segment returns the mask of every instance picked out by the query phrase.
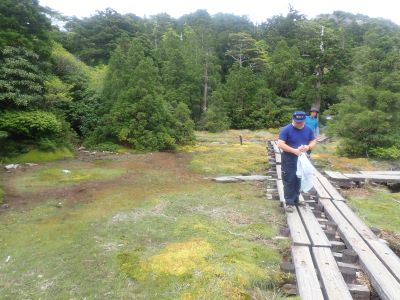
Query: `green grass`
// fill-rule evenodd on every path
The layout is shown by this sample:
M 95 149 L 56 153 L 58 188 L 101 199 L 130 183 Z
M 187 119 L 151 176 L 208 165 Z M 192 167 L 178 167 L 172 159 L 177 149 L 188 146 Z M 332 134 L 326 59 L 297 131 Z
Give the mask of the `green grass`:
M 357 214 L 370 226 L 376 227 L 385 230 L 393 231 L 399 233 L 400 233 L 400 193 L 391 193 L 385 189 L 376 189 L 370 188 L 367 195 L 363 195 L 359 196 L 355 195 L 349 197 L 351 206 L 357 210 Z
M 267 155 L 265 145 L 267 138 L 271 138 L 270 134 L 264 131 L 254 132 L 244 130 L 242 131 L 228 131 L 220 134 L 218 140 L 218 134 L 202 132 L 197 132 L 197 139 L 201 142 L 193 146 L 182 147 L 182 151 L 194 153 L 193 158 L 189 165 L 191 170 L 198 173 L 210 175 L 215 175 L 262 174 L 268 166 L 267 163 Z M 245 142 L 241 145 L 238 138 L 240 134 L 243 138 Z
M 38 150 L 36 149 L 12 158 L 7 159 L 7 162 L 14 163 L 35 163 L 55 161 L 57 160 L 64 159 L 72 158 L 75 156 L 74 155 L 70 150 L 66 148 L 62 148 L 55 151 L 49 152 Z
M 264 184 L 256 183 L 218 184 L 202 178 L 208 171 L 200 171 L 201 175 L 188 171 L 187 165 L 193 162 L 180 159 L 192 155 L 195 161 L 202 152 L 176 154 L 144 154 L 126 156 L 125 160 L 85 163 L 77 161 L 53 163 L 9 177 L 6 183 L 14 190 L 26 191 L 40 189 L 40 195 L 44 195 L 42 201 L 31 203 L 22 209 L 11 209 L 0 215 L 0 299 L 136 299 L 248 299 L 255 293 L 266 299 L 272 295 L 277 299 L 285 299 L 277 287 L 289 277 L 279 271 L 279 263 L 288 249 L 288 241 L 273 240 L 285 218 L 278 210 L 278 202 L 266 201 L 264 193 Z M 88 181 L 101 183 L 95 188 L 78 194 L 46 195 L 45 191 L 60 186 L 77 185 Z M 71 169 L 72 178 L 65 178 L 62 169 Z M 243 158 L 238 151 L 233 151 L 232 156 L 239 160 Z M 215 160 L 214 164 L 226 164 L 223 160 Z M 130 170 L 123 177 L 119 177 L 126 169 Z

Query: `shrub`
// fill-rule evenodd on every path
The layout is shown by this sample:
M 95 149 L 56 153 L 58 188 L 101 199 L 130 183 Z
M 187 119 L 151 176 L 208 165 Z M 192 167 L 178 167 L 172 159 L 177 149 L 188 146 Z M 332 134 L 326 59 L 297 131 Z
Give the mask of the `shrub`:
M 385 159 L 399 159 L 400 157 L 400 148 L 399 148 L 395 146 L 390 146 L 392 147 L 384 148 L 380 147 L 376 148 L 370 150 L 370 154 L 375 157 Z
M 203 120 L 203 128 L 208 131 L 213 132 L 220 132 L 229 129 L 230 124 L 228 118 L 224 112 L 215 108 L 210 108 L 207 112 L 204 119 Z
M 89 147 L 100 151 L 106 151 L 117 152 L 120 148 L 120 146 L 115 144 L 111 142 L 104 142 L 106 143 L 102 143 Z
M 0 130 L 5 131 L 9 134 L 9 138 L 14 139 L 37 139 L 45 136 L 46 138 L 59 135 L 61 132 L 62 124 L 53 113 L 41 111 L 7 111 L 0 114 Z

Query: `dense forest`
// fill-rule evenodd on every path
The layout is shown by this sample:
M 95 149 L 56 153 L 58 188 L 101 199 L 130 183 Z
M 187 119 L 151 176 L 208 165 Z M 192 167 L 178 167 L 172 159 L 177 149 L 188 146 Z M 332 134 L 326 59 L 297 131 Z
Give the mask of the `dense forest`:
M 400 27 L 390 21 L 337 11 L 330 15 L 322 15 L 310 20 L 291 7 L 286 16 L 275 16 L 256 26 L 246 17 L 220 13 L 212 16 L 202 9 L 175 19 L 166 14 L 143 18 L 130 14 L 122 15 L 112 9 L 101 11 L 90 17 L 82 19 L 67 17 L 39 5 L 37 0 L 1 0 L 0 6 L 0 156 L 10 156 L 36 148 L 47 151 L 83 143 L 86 147 L 113 151 L 121 145 L 141 151 L 154 150 L 173 150 L 178 145 L 194 141 L 194 130 L 220 131 L 231 128 L 238 129 L 278 128 L 289 121 L 293 110 L 307 110 L 313 105 L 320 108 L 322 119 L 328 115 L 327 132 L 339 138 L 341 153 L 352 156 L 368 156 L 382 158 L 400 158 Z

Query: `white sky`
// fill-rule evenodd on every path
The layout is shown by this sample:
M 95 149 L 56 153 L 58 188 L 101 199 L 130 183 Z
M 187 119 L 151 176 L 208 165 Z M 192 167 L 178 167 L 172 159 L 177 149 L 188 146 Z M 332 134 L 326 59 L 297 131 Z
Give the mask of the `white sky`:
M 195 11 L 198 9 L 205 9 L 212 15 L 219 12 L 228 13 L 232 13 L 236 15 L 247 15 L 251 21 L 259 23 L 275 15 L 287 15 L 289 3 L 297 10 L 308 18 L 312 18 L 321 13 L 331 13 L 336 10 L 339 10 L 356 14 L 359 13 L 373 17 L 379 17 L 391 20 L 400 25 L 400 14 L 397 9 L 399 1 L 393 0 L 196 0 L 84 0 L 39 0 L 40 6 L 47 6 L 67 16 L 88 17 L 95 14 L 97 10 L 103 10 L 108 7 L 112 8 L 121 14 L 132 13 L 140 17 L 149 16 L 164 12 L 175 18 Z

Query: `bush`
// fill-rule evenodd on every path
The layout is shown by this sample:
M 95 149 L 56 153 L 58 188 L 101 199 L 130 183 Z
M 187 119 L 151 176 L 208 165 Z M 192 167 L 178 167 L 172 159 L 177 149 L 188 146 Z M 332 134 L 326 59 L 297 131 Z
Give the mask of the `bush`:
M 50 140 L 46 138 L 43 138 L 39 140 L 37 145 L 39 150 L 46 151 L 55 151 L 57 149 L 57 145 L 55 141 Z
M 102 143 L 92 146 L 88 147 L 94 149 L 95 149 L 99 151 L 106 151 L 117 152 L 120 148 L 120 146 L 115 144 L 111 142 L 104 142 L 106 143 Z
M 229 120 L 225 113 L 217 109 L 210 108 L 206 113 L 205 117 L 203 120 L 203 128 L 208 131 L 211 132 L 220 132 L 226 130 L 228 130 L 230 125 Z
M 400 148 L 397 148 L 396 146 L 392 146 L 388 148 L 383 148 L 381 147 L 375 148 L 370 151 L 371 156 L 384 159 L 399 159 L 400 157 Z
M 10 139 L 35 139 L 53 137 L 59 135 L 61 132 L 62 124 L 53 113 L 41 111 L 7 111 L 0 114 L 0 130 L 8 133 Z

